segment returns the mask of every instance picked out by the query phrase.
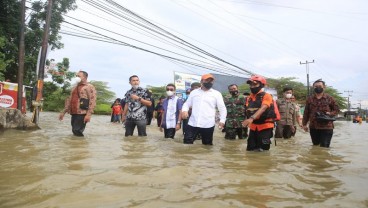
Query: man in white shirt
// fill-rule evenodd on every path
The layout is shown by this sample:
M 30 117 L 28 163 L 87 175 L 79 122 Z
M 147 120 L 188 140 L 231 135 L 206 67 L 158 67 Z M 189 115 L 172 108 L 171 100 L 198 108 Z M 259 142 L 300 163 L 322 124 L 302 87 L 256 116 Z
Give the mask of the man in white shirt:
M 215 79 L 212 74 L 204 74 L 201 78 L 201 88 L 192 91 L 188 99 L 184 104 L 182 108 L 182 119 L 186 119 L 188 116 L 188 112 L 191 107 L 192 109 L 192 113 L 189 119 L 188 125 L 188 129 L 184 136 L 184 144 L 193 144 L 196 135 L 200 134 L 202 138 L 202 144 L 207 145 L 212 145 L 214 128 L 215 128 L 215 118 L 217 108 L 220 114 L 219 128 L 223 128 L 226 118 L 227 113 L 223 98 L 220 92 L 216 90 L 212 89 L 213 84 Z

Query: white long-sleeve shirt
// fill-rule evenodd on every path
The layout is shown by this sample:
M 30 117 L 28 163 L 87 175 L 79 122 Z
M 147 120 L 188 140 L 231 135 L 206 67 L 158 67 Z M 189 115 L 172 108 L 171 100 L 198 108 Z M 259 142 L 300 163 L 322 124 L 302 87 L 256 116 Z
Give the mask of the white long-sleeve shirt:
M 223 99 L 223 97 L 219 91 L 212 89 L 205 91 L 201 89 L 196 89 L 190 93 L 189 97 L 182 107 L 182 111 L 188 111 L 191 106 L 192 109 L 192 113 L 189 120 L 188 124 L 194 127 L 207 128 L 212 128 L 215 124 L 215 118 L 217 108 L 220 114 L 220 122 L 225 124 L 227 113 L 226 108 Z

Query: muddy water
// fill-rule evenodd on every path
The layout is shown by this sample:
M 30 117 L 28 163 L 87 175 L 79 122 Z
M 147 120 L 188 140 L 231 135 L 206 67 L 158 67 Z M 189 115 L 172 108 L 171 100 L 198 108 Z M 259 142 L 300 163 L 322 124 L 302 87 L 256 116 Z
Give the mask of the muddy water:
M 193 145 L 183 145 L 181 133 L 173 140 L 163 138 L 156 126 L 147 127 L 149 136 L 145 138 L 134 137 L 124 138 L 122 125 L 109 123 L 109 116 L 92 116 L 92 122 L 87 125 L 84 140 L 71 135 L 70 117 L 66 116 L 63 122 L 58 122 L 56 113 L 43 112 L 40 117 L 42 130 L 31 132 L 9 130 L 0 134 L 0 207 L 150 207 L 277 207 L 368 207 L 368 123 L 354 124 L 350 122 L 337 122 L 331 149 L 326 149 L 311 146 L 308 133 L 298 132 L 296 137 L 290 140 L 277 140 L 277 147 L 273 144 L 270 151 L 260 153 L 246 152 L 245 140 L 228 141 L 223 139 L 223 135 L 217 128 L 213 147 L 204 146 L 197 142 Z

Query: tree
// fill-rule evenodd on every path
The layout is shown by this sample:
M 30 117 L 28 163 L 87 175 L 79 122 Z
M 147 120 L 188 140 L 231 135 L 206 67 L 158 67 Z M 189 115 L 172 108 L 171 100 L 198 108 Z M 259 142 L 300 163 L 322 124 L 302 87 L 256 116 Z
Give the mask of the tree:
M 4 75 L 5 69 L 7 65 L 8 61 L 5 60 L 5 54 L 0 51 L 0 81 L 3 80 L 5 80 L 5 76 Z M 2 48 L 5 44 L 5 39 L 4 37 L 0 37 L 0 48 Z
M 89 82 L 95 87 L 97 94 L 97 99 L 96 103 L 99 104 L 110 104 L 114 101 L 116 96 L 115 93 L 109 90 L 108 91 L 109 87 L 107 87 L 108 82 L 98 81 L 93 81 L 93 80 Z
M 156 100 L 157 100 L 162 96 L 166 96 L 166 86 L 157 87 L 153 86 L 149 86 L 146 88 L 152 91 L 152 97 Z
M 292 87 L 294 95 L 299 104 L 305 104 L 307 92 L 307 88 L 302 82 L 293 81 L 297 78 L 293 77 L 280 77 L 282 78 L 275 79 L 271 78 L 267 78 L 267 86 L 271 88 L 273 88 L 277 90 L 278 97 L 282 97 L 283 95 L 283 88 L 287 86 Z M 341 97 L 339 92 L 335 89 L 332 87 L 328 86 L 326 89 L 326 93 L 327 93 L 333 97 L 337 102 L 340 108 L 346 108 L 346 100 L 342 97 Z M 248 83 L 243 85 L 239 86 L 239 90 L 240 92 L 244 92 L 245 91 L 250 92 Z
M 5 44 L 0 47 L 0 53 L 3 53 L 7 62 L 4 72 L 5 78 L 15 82 L 18 68 L 18 53 L 20 20 L 20 5 L 18 0 L 8 0 L 6 1 L 0 1 L 0 37 L 5 37 Z M 36 81 L 36 69 L 38 53 L 42 42 L 43 27 L 46 15 L 47 2 L 39 1 L 35 1 L 31 3 L 31 8 L 27 11 L 29 15 L 27 27 L 25 29 L 25 63 L 24 84 L 30 85 Z M 62 15 L 76 8 L 75 0 L 54 0 L 52 11 L 52 16 L 50 26 L 50 34 L 49 43 L 52 49 L 60 49 L 64 45 L 60 42 L 61 38 L 59 35 L 60 26 L 63 20 Z

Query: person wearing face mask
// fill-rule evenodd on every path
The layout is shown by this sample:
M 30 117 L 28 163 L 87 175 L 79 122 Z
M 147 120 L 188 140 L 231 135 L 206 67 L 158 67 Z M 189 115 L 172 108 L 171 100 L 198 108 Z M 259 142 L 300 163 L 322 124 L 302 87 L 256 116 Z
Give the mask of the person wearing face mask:
M 63 120 L 65 113 L 67 112 L 71 115 L 71 119 L 72 131 L 75 136 L 80 136 L 80 137 L 84 136 L 83 132 L 84 132 L 87 122 L 90 122 L 91 116 L 93 112 L 96 105 L 96 91 L 94 86 L 87 81 L 88 73 L 84 71 L 79 71 L 74 79 L 76 86 L 72 89 L 70 97 L 66 100 L 64 109 L 59 116 L 59 120 Z M 81 105 L 81 100 L 88 99 L 88 102 L 86 106 Z
M 324 92 L 326 87 L 325 82 L 320 79 L 313 83 L 314 95 L 308 97 L 306 103 L 302 121 L 304 131 L 309 131 L 313 145 L 318 145 L 321 147 L 329 148 L 333 134 L 334 125 L 332 117 L 337 115 L 339 111 L 339 108 L 334 98 L 326 93 Z M 307 124 L 309 123 L 309 129 L 307 125 Z M 322 117 L 318 115 L 323 115 Z
M 193 144 L 194 141 L 197 135 L 200 134 L 202 139 L 202 144 L 207 145 L 213 145 L 213 135 L 215 124 L 215 119 L 217 108 L 219 111 L 220 116 L 219 127 L 224 129 L 224 125 L 226 118 L 227 113 L 223 98 L 220 92 L 212 88 L 215 78 L 210 74 L 205 74 L 201 76 L 201 88 L 192 91 L 189 97 L 183 106 L 182 111 L 182 118 L 187 119 L 189 115 L 188 114 L 189 109 L 192 108 L 192 113 L 189 119 L 188 128 L 184 135 L 184 144 Z
M 228 86 L 229 94 L 224 97 L 224 101 L 227 111 L 227 116 L 225 126 L 225 139 L 228 139 L 232 140 L 236 139 L 237 135 L 239 139 L 243 139 L 247 138 L 247 128 L 243 128 L 242 126 L 242 122 L 245 118 L 245 97 L 241 94 L 239 92 L 238 87 L 236 84 L 232 84 Z
M 181 112 L 183 103 L 182 99 L 175 95 L 176 89 L 175 85 L 170 83 L 166 87 L 166 91 L 167 97 L 163 102 L 163 111 L 161 124 L 160 129 L 161 132 L 164 131 L 164 137 L 166 138 L 170 138 L 174 139 L 175 134 L 181 127 Z
M 261 151 L 270 149 L 271 139 L 273 136 L 274 120 L 275 116 L 273 100 L 272 95 L 263 91 L 264 86 L 267 84 L 265 78 L 259 75 L 252 75 L 246 84 L 249 84 L 251 93 L 246 100 L 245 104 L 246 108 L 246 114 L 247 118 L 242 123 L 243 127 L 249 127 L 250 130 L 247 142 L 247 151 Z
M 276 122 L 276 125 L 275 138 L 280 138 L 289 139 L 295 133 L 296 129 L 295 127 L 297 122 L 298 123 L 300 127 L 301 126 L 299 109 L 297 108 L 296 103 L 292 102 L 293 90 L 291 87 L 285 87 L 283 90 L 283 98 L 278 99 L 276 102 L 279 110 L 280 116 L 280 120 Z
M 138 136 L 147 136 L 146 130 L 147 120 L 146 121 L 147 115 L 147 107 L 152 105 L 150 93 L 145 89 L 144 89 L 139 86 L 140 82 L 138 75 L 133 75 L 129 78 L 129 82 L 132 87 L 131 89 L 127 91 L 124 97 L 125 105 L 122 116 L 122 122 L 126 121 L 125 122 L 125 136 L 127 137 L 133 135 L 135 127 L 137 126 L 138 132 Z

